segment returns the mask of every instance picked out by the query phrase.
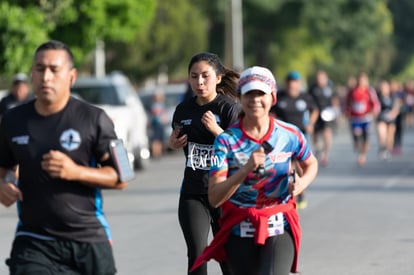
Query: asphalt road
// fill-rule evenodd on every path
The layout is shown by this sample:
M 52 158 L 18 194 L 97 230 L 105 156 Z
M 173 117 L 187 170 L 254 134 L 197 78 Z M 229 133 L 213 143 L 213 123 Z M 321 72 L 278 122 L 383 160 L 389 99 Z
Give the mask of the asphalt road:
M 375 275 L 414 274 L 414 133 L 414 129 L 407 129 L 404 137 L 403 154 L 395 157 L 389 162 L 380 161 L 377 156 L 377 144 L 374 128 L 371 132 L 372 143 L 366 166 L 362 168 L 357 166 L 347 127 L 341 127 L 335 136 L 331 158 L 328 166 L 320 168 L 318 176 L 307 191 L 308 207 L 300 212 L 303 234 L 299 265 L 302 274 L 309 275 Z M 184 158 L 180 152 L 167 155 L 158 161 L 152 161 L 151 165 L 146 171 L 137 173 L 136 178 L 125 191 L 105 191 L 105 212 L 110 223 L 114 240 L 114 250 L 119 274 L 124 275 L 177 275 L 186 273 L 186 251 L 181 231 L 178 224 L 177 211 L 179 188 L 184 162 Z M 8 256 L 17 220 L 15 216 L 15 206 L 8 209 L 0 206 L 0 274 L 8 274 L 3 260 Z M 209 274 L 220 274 L 217 263 L 209 262 Z

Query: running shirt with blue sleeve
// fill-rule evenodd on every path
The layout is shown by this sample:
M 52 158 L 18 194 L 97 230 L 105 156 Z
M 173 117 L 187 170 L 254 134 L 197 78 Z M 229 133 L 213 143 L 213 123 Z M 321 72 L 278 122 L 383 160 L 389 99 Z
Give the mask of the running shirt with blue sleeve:
M 112 121 L 103 110 L 71 97 L 64 109 L 57 113 L 47 116 L 40 115 L 35 109 L 35 100 L 18 106 L 5 113 L 2 119 L 0 129 L 0 167 L 9 168 L 19 164 L 19 180 L 18 185 L 23 195 L 23 201 L 17 203 L 19 222 L 17 228 L 16 236 L 25 235 L 47 240 L 58 239 L 92 243 L 111 240 L 111 234 L 103 210 L 103 197 L 99 188 L 91 187 L 77 181 L 70 181 L 58 178 L 52 178 L 41 166 L 42 156 L 51 150 L 57 150 L 66 154 L 76 163 L 84 166 L 97 167 L 104 154 L 109 153 L 109 144 L 111 139 L 117 138 Z
M 231 202 L 240 207 L 255 207 L 260 208 L 277 204 L 281 204 L 288 196 L 289 173 L 291 170 L 291 161 L 295 159 L 302 162 L 311 156 L 311 151 L 306 139 L 302 132 L 294 125 L 275 119 L 271 117 L 269 130 L 267 134 L 260 140 L 249 137 L 243 128 L 241 119 L 216 138 L 214 145 L 214 152 L 210 172 L 210 176 L 224 176 L 229 177 L 246 164 L 252 152 L 258 149 L 265 140 L 273 146 L 273 150 L 266 155 L 264 167 L 265 173 L 261 174 L 250 172 L 244 181 L 230 199 Z

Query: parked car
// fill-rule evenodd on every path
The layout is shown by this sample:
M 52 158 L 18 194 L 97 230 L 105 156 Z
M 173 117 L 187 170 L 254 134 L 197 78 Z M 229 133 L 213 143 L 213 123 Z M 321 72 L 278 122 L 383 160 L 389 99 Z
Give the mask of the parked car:
M 0 99 L 6 96 L 7 95 L 9 91 L 7 90 L 0 90 Z
M 72 95 L 86 101 L 103 109 L 109 116 L 113 120 L 117 136 L 123 140 L 127 150 L 131 163 L 133 163 L 135 169 L 144 169 L 148 162 L 150 157 L 147 129 L 147 114 L 140 99 L 137 95 L 128 78 L 119 72 L 115 72 L 101 78 L 91 77 L 79 77 L 71 89 Z
M 151 120 L 151 108 L 153 100 L 155 93 L 159 91 L 163 93 L 165 97 L 166 115 L 168 117 L 168 121 L 165 125 L 164 129 L 165 137 L 164 143 L 167 149 L 168 143 L 168 139 L 172 131 L 171 125 L 172 121 L 173 114 L 177 105 L 183 101 L 188 87 L 188 83 L 175 83 L 162 86 L 155 86 L 143 88 L 138 90 L 138 94 L 143 104 L 149 118 Z M 150 122 L 148 125 L 148 133 L 151 138 L 152 132 Z

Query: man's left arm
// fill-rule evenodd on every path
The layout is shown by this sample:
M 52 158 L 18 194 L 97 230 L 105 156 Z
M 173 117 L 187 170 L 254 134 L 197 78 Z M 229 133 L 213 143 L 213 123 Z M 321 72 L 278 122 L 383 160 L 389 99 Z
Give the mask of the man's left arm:
M 89 186 L 107 189 L 124 189 L 128 183 L 119 181 L 118 173 L 116 171 L 112 166 L 92 167 L 83 166 L 75 163 L 71 158 L 62 152 L 53 150 L 52 150 L 43 156 L 43 159 L 41 165 L 44 170 L 48 172 L 51 177 L 55 178 L 59 178 L 70 181 L 77 181 Z M 105 153 L 100 162 L 104 162 L 109 159 L 109 153 Z

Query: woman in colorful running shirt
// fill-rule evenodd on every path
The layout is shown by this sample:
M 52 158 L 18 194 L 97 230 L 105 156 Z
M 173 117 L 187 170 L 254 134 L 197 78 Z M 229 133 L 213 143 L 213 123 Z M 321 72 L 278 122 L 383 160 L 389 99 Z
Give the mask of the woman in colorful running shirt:
M 303 134 L 296 126 L 276 119 L 269 115 L 270 108 L 276 101 L 276 83 L 273 75 L 268 69 L 255 66 L 244 71 L 241 75 L 238 89 L 243 112 L 239 121 L 234 124 L 215 139 L 209 182 L 209 200 L 212 206 L 222 208 L 221 228 L 211 243 L 197 260 L 193 268 L 212 258 L 221 261 L 227 255 L 228 263 L 234 275 L 247 274 L 268 274 L 287 275 L 291 272 L 297 272 L 297 259 L 301 234 L 298 216 L 295 206 L 295 197 L 303 191 L 316 177 L 318 164 Z M 292 160 L 297 160 L 304 174 L 300 177 L 293 171 Z
M 240 112 L 240 106 L 237 102 L 237 82 L 240 74 L 224 67 L 217 55 L 210 53 L 199 53 L 190 60 L 188 71 L 189 75 L 189 82 L 195 96 L 181 103 L 177 106 L 173 116 L 173 130 L 169 142 L 172 149 L 183 148 L 184 154 L 186 158 L 184 174 L 182 182 L 178 211 L 180 225 L 182 229 L 187 246 L 188 268 L 192 266 L 195 260 L 207 245 L 210 224 L 214 235 L 218 230 L 218 220 L 220 216 L 219 210 L 210 206 L 207 196 L 208 186 L 208 175 L 209 171 L 214 139 L 219 134 L 237 119 Z M 203 265 L 190 274 L 207 274 L 207 265 Z M 222 263 L 221 267 L 223 274 L 229 274 L 226 264 Z

